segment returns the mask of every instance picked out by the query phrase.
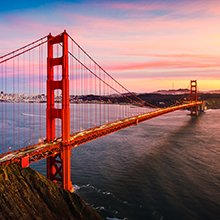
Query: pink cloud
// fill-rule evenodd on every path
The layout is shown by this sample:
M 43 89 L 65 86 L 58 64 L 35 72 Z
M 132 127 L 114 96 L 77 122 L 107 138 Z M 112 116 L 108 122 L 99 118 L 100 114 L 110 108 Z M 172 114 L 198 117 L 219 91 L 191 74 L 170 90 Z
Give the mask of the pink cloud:
M 134 70 L 149 69 L 147 68 L 154 69 L 176 69 L 195 68 L 220 68 L 220 64 L 218 63 L 202 63 L 190 61 L 182 61 L 171 60 L 167 61 L 154 61 L 150 62 L 134 63 L 129 63 L 117 65 L 106 66 L 107 69 L 112 71 L 119 70 L 117 71 L 126 70 Z
M 108 8 L 122 10 L 130 10 L 135 11 L 133 10 L 142 11 L 147 11 L 158 10 L 162 8 L 165 8 L 165 5 L 161 3 L 160 4 L 156 4 L 142 3 L 144 2 L 140 3 L 141 2 L 137 3 L 133 3 L 117 2 L 119 3 L 113 2 L 115 3 L 107 3 L 104 5 Z M 167 7 L 167 4 L 166 5 Z
M 200 14 L 204 14 L 219 15 L 220 4 L 218 0 L 203 1 L 198 3 L 197 1 L 189 1 L 186 0 L 182 1 L 177 1 L 173 4 L 169 2 L 159 2 L 161 3 L 155 2 L 143 2 L 145 1 L 139 2 L 127 2 L 107 3 L 104 5 L 108 8 L 125 11 L 134 12 L 144 12 L 155 11 L 159 11 L 163 10 L 167 12 L 167 15 L 181 14 L 190 15 L 200 12 Z
M 173 4 L 167 3 L 158 4 L 152 1 L 150 4 L 138 3 L 120 3 L 96 4 L 82 5 L 86 8 L 84 12 L 78 10 L 83 6 L 74 5 L 75 14 L 72 7 L 63 8 L 53 5 L 53 13 L 43 14 L 37 10 L 28 14 L 18 14 L 8 15 L 6 22 L 0 22 L 0 28 L 4 31 L 1 36 L 0 43 L 2 46 L 1 51 L 14 49 L 51 32 L 55 34 L 62 32 L 65 27 L 72 37 L 73 36 L 86 51 L 108 70 L 120 73 L 114 75 L 116 78 L 121 77 L 121 73 L 129 72 L 134 74 L 139 71 L 142 72 L 146 70 L 160 71 L 161 76 L 166 77 L 165 72 L 177 70 L 178 72 L 182 71 L 181 76 L 185 71 L 196 70 L 201 70 L 201 75 L 207 75 L 208 72 L 211 78 L 211 69 L 219 69 L 219 64 L 220 45 L 219 41 L 220 31 L 219 27 L 220 19 L 219 13 L 220 9 L 220 1 L 203 1 L 199 4 L 194 1 L 185 1 Z M 111 13 L 115 10 L 122 10 L 128 13 L 124 16 L 115 18 Z M 106 10 L 106 16 L 90 13 L 91 9 L 97 9 L 102 10 Z M 150 12 L 158 11 L 163 10 L 167 12 L 162 16 L 148 16 Z M 57 12 L 59 7 L 59 15 Z

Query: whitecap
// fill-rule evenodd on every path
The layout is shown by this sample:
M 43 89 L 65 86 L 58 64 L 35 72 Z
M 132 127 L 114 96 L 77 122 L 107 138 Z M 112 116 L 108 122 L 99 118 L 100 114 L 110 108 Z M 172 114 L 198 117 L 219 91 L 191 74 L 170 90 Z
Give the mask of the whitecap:
M 24 116 L 33 117 L 39 117 L 46 118 L 46 116 L 42 115 L 33 114 L 27 113 L 20 113 Z
M 77 185 L 73 185 L 74 190 L 76 191 L 80 189 L 81 187 Z
M 126 218 L 122 218 L 124 219 L 113 217 L 114 218 L 110 217 L 107 217 L 106 220 L 129 220 Z

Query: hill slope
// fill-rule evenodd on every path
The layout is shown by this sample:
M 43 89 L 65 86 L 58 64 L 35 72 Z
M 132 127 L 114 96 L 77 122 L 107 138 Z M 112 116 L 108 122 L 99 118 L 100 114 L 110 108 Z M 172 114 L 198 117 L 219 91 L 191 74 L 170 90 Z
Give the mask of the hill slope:
M 34 170 L 30 168 L 21 169 L 19 166 L 14 164 L 6 167 L 0 167 L 0 220 L 12 219 L 27 220 L 33 219 L 56 220 L 69 220 L 67 219 L 76 220 L 91 220 L 95 219 L 97 220 L 101 219 L 98 213 L 83 201 L 77 194 L 68 192 L 64 190 L 57 187 L 57 185 L 50 181 L 45 177 Z

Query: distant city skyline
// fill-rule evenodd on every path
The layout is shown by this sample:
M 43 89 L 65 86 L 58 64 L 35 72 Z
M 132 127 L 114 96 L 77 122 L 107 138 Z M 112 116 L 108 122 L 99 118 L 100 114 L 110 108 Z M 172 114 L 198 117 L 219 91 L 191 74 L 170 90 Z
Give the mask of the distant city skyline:
M 24 1 L 19 2 L 15 1 L 9 2 L 2 2 L 0 10 L 0 24 L 1 30 L 0 44 L 1 55 L 6 53 L 38 38 L 46 35 L 50 32 L 54 35 L 61 32 L 65 29 L 73 36 L 80 45 L 112 75 L 131 91 L 144 93 L 161 89 L 172 89 L 187 88 L 191 79 L 198 79 L 199 89 L 204 91 L 220 89 L 220 25 L 220 1 L 212 0 L 199 0 L 193 1 L 185 0 L 177 2 L 172 0 L 168 1 L 112 1 L 108 2 L 96 1 L 49 1 L 51 0 L 29 1 Z

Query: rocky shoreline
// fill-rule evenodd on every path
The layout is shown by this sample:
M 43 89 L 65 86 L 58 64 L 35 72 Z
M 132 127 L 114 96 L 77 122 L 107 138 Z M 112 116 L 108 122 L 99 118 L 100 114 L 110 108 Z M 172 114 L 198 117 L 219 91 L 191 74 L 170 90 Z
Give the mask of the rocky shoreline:
M 102 219 L 98 213 L 91 206 L 87 204 L 75 193 L 71 193 L 60 188 L 58 186 L 36 171 L 30 168 L 22 169 L 18 164 L 12 164 L 9 166 L 0 166 L 0 219 L 3 220 L 9 219 L 11 220 L 15 219 L 24 220 L 39 220 L 43 219 L 56 220 L 100 220 Z

